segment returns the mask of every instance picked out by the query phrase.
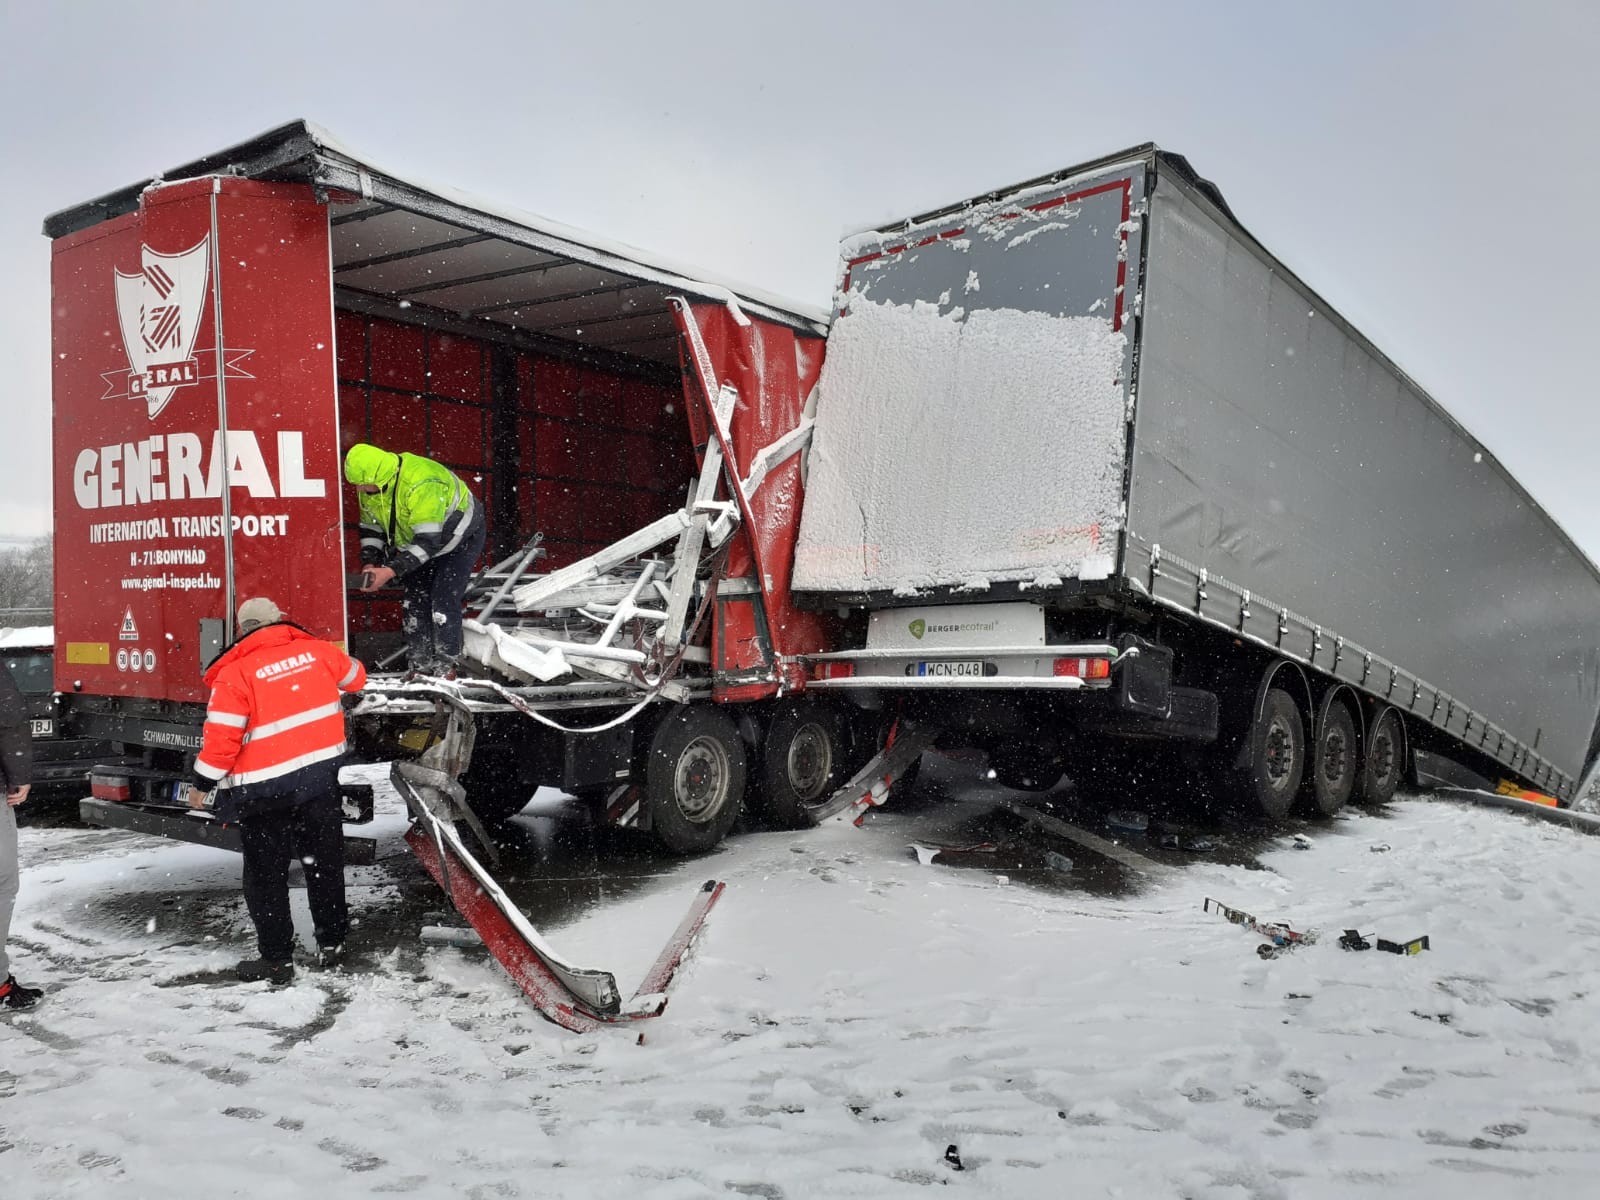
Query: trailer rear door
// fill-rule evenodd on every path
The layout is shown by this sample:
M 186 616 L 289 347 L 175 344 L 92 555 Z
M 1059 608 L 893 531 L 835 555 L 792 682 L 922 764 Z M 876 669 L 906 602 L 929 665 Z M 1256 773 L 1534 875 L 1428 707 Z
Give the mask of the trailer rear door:
M 327 210 L 308 187 L 209 177 L 146 189 L 137 210 L 58 238 L 53 242 L 54 484 L 58 690 L 179 701 L 203 701 L 202 667 L 230 637 L 236 601 L 257 594 L 272 596 L 296 622 L 331 640 L 344 638 L 344 571 L 339 509 L 333 322 Z

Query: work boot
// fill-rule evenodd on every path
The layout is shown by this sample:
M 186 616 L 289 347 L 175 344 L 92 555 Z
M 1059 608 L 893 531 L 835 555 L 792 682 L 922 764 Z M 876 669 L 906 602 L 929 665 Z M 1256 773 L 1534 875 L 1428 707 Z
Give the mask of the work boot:
M 0 1006 L 15 1011 L 23 1011 L 33 1008 L 42 997 L 42 989 L 26 987 L 18 982 L 13 974 L 0 984 Z
M 242 982 L 256 982 L 264 980 L 274 985 L 285 985 L 292 981 L 294 974 L 293 962 L 259 959 L 238 962 L 235 971 L 237 978 Z
M 318 966 L 326 970 L 337 969 L 342 965 L 344 958 L 344 946 L 342 942 L 319 946 L 317 957 Z

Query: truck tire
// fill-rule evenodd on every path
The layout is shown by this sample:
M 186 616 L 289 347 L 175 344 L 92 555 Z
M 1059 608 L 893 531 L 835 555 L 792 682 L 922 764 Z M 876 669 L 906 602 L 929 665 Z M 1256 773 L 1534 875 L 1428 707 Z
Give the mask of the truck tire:
M 492 747 L 478 747 L 474 752 L 467 770 L 460 779 L 469 806 L 486 828 L 502 825 L 520 812 L 531 801 L 533 789 L 520 781 L 515 751 L 508 748 Z
M 1325 704 L 1317 724 L 1308 765 L 1311 781 L 1309 811 L 1312 816 L 1325 818 L 1333 816 L 1349 801 L 1356 787 L 1362 768 L 1354 720 L 1348 705 L 1336 699 Z
M 690 704 L 666 716 L 655 729 L 647 755 L 645 774 L 646 797 L 654 836 L 672 854 L 689 855 L 710 851 L 722 841 L 740 813 L 746 778 L 746 760 L 743 741 L 734 722 L 725 713 L 706 704 Z
M 806 699 L 782 702 L 773 713 L 762 741 L 761 773 L 754 801 L 760 817 L 775 828 L 798 829 L 809 826 L 806 809 L 827 799 L 845 779 L 848 756 L 844 740 L 844 725 L 838 710 L 827 703 Z
M 1250 732 L 1247 762 L 1241 778 L 1249 811 L 1270 821 L 1279 821 L 1288 816 L 1302 781 L 1306 757 L 1306 738 L 1299 707 L 1287 691 L 1275 687 L 1268 690 Z
M 1363 805 L 1380 806 L 1390 802 L 1403 775 L 1405 766 L 1404 734 L 1397 714 L 1393 708 L 1384 710 L 1370 732 L 1363 768 L 1357 785 L 1356 800 Z

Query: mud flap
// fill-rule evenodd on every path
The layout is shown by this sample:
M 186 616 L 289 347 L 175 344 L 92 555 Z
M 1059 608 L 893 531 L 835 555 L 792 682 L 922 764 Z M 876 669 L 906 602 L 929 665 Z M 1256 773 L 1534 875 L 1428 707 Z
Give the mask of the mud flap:
M 853 823 L 860 825 L 868 809 L 882 805 L 888 798 L 894 783 L 932 744 L 940 732 L 939 727 L 900 720 L 896 725 L 887 744 L 876 756 L 826 800 L 805 810 L 813 826 L 848 809 Z

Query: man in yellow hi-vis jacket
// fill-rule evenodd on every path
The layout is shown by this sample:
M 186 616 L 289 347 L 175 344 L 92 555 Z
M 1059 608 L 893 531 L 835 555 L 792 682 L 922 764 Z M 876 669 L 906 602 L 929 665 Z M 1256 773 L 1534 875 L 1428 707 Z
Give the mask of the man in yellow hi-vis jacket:
M 485 545 L 485 521 L 482 509 L 464 483 L 444 466 L 422 456 L 392 453 L 364 442 L 349 447 L 344 460 L 345 476 L 359 494 L 364 591 L 374 591 L 398 578 L 403 588 L 403 618 L 409 669 L 452 678 L 462 649 L 462 602 L 473 568 Z

